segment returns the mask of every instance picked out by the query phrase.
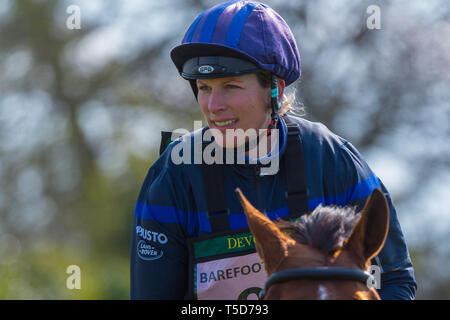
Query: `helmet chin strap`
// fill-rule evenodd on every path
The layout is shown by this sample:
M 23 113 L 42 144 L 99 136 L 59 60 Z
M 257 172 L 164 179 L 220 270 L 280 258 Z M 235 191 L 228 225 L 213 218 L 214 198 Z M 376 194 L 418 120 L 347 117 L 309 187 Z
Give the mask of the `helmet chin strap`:
M 279 93 L 278 88 L 278 84 L 276 76 L 272 74 L 271 77 L 271 121 L 268 127 L 268 131 L 267 134 L 270 135 L 270 130 L 275 128 L 277 124 L 278 118 L 278 114 L 280 113 L 282 106 L 278 98 Z
M 267 129 L 266 134 L 267 137 L 271 135 L 271 130 L 275 128 L 276 128 L 278 120 L 278 114 L 280 113 L 282 106 L 278 98 L 279 93 L 278 88 L 278 84 L 276 76 L 272 74 L 271 77 L 271 120 Z M 262 138 L 264 134 L 262 134 L 257 136 L 256 144 L 259 145 L 260 138 Z M 249 147 L 249 142 L 248 140 L 245 144 L 245 151 L 248 152 L 250 148 Z

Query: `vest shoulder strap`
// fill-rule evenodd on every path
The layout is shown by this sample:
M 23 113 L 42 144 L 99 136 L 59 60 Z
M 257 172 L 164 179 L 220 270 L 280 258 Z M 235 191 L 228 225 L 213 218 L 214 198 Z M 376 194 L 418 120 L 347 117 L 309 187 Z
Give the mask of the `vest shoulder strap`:
M 205 191 L 206 202 L 208 211 L 207 215 L 211 226 L 211 232 L 214 233 L 226 231 L 230 229 L 229 216 L 229 210 L 226 203 L 226 196 L 224 188 L 224 182 L 223 169 L 222 165 L 213 163 L 208 165 L 202 161 L 201 167 L 202 171 L 202 178 Z
M 219 164 L 213 164 L 209 165 L 202 162 L 201 167 L 203 184 L 205 191 L 205 195 L 207 206 L 207 213 L 211 226 L 211 231 L 214 233 L 230 230 L 229 221 L 229 211 L 226 204 L 226 199 L 224 189 L 223 169 Z M 162 131 L 159 152 L 160 155 L 166 150 L 168 146 L 177 136 L 174 137 L 173 133 L 169 131 Z
M 306 182 L 306 175 L 304 163 L 304 157 L 302 143 L 300 135 L 300 130 L 298 124 L 292 121 L 288 116 L 284 116 L 283 118 L 286 122 L 288 134 L 287 141 L 287 146 L 285 152 L 282 157 L 282 161 L 284 162 L 286 185 L 286 191 L 285 195 L 290 214 L 287 218 L 294 218 L 308 212 L 308 192 Z

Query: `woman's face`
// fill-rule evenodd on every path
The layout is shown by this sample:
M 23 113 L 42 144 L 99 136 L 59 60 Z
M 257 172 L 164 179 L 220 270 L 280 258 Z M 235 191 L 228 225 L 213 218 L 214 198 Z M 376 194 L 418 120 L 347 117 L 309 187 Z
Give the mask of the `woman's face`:
M 218 131 L 212 130 L 216 142 L 223 147 L 234 147 L 239 145 L 239 140 L 236 134 L 240 131 L 234 131 L 241 128 L 244 132 L 250 129 L 255 129 L 255 133 L 260 133 L 258 129 L 266 129 L 271 121 L 270 100 L 270 92 L 269 88 L 262 88 L 255 73 L 240 76 L 210 79 L 197 79 L 198 95 L 198 101 L 204 115 L 210 128 L 220 130 Z

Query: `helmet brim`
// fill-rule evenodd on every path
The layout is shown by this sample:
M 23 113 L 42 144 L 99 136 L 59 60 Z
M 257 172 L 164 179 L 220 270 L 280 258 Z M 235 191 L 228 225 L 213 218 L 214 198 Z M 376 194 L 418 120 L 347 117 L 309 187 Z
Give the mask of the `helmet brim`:
M 243 60 L 247 60 L 251 62 L 257 66 L 262 69 L 257 60 L 243 52 L 238 49 L 232 48 L 225 46 L 217 44 L 203 43 L 187 43 L 175 47 L 171 50 L 170 54 L 171 58 L 179 72 L 181 74 L 183 67 L 184 63 L 188 60 L 195 57 L 212 56 L 222 56 L 238 58 Z

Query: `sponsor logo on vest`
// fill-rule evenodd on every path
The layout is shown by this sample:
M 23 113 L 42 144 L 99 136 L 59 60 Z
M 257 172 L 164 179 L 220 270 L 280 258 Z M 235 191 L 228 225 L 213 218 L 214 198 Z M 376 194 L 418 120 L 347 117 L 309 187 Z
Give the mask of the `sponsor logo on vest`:
M 166 235 L 162 233 L 155 232 L 150 230 L 146 230 L 146 229 L 140 226 L 136 226 L 136 233 L 142 238 L 149 241 L 156 243 L 162 244 L 166 244 L 168 241 L 168 239 Z
M 236 267 L 223 270 L 217 270 L 206 273 L 200 273 L 200 283 L 205 283 L 213 281 L 227 280 L 228 279 L 235 278 L 240 275 L 244 275 L 245 276 L 251 273 L 257 273 L 263 271 L 262 262 L 257 262 L 251 265 L 245 265 L 240 267 Z
M 246 236 L 234 238 L 233 237 L 227 238 L 228 244 L 228 249 L 242 248 L 249 247 L 247 248 L 251 248 L 254 246 L 254 242 L 253 235 L 248 235 L 250 236 Z
M 198 72 L 204 74 L 208 74 L 213 72 L 214 71 L 214 67 L 213 67 L 209 65 L 205 65 L 198 67 Z
M 137 253 L 140 258 L 147 261 L 152 260 L 156 260 L 162 257 L 163 253 L 163 251 L 159 249 L 152 245 L 148 244 L 145 240 L 142 240 L 138 242 L 137 247 Z

